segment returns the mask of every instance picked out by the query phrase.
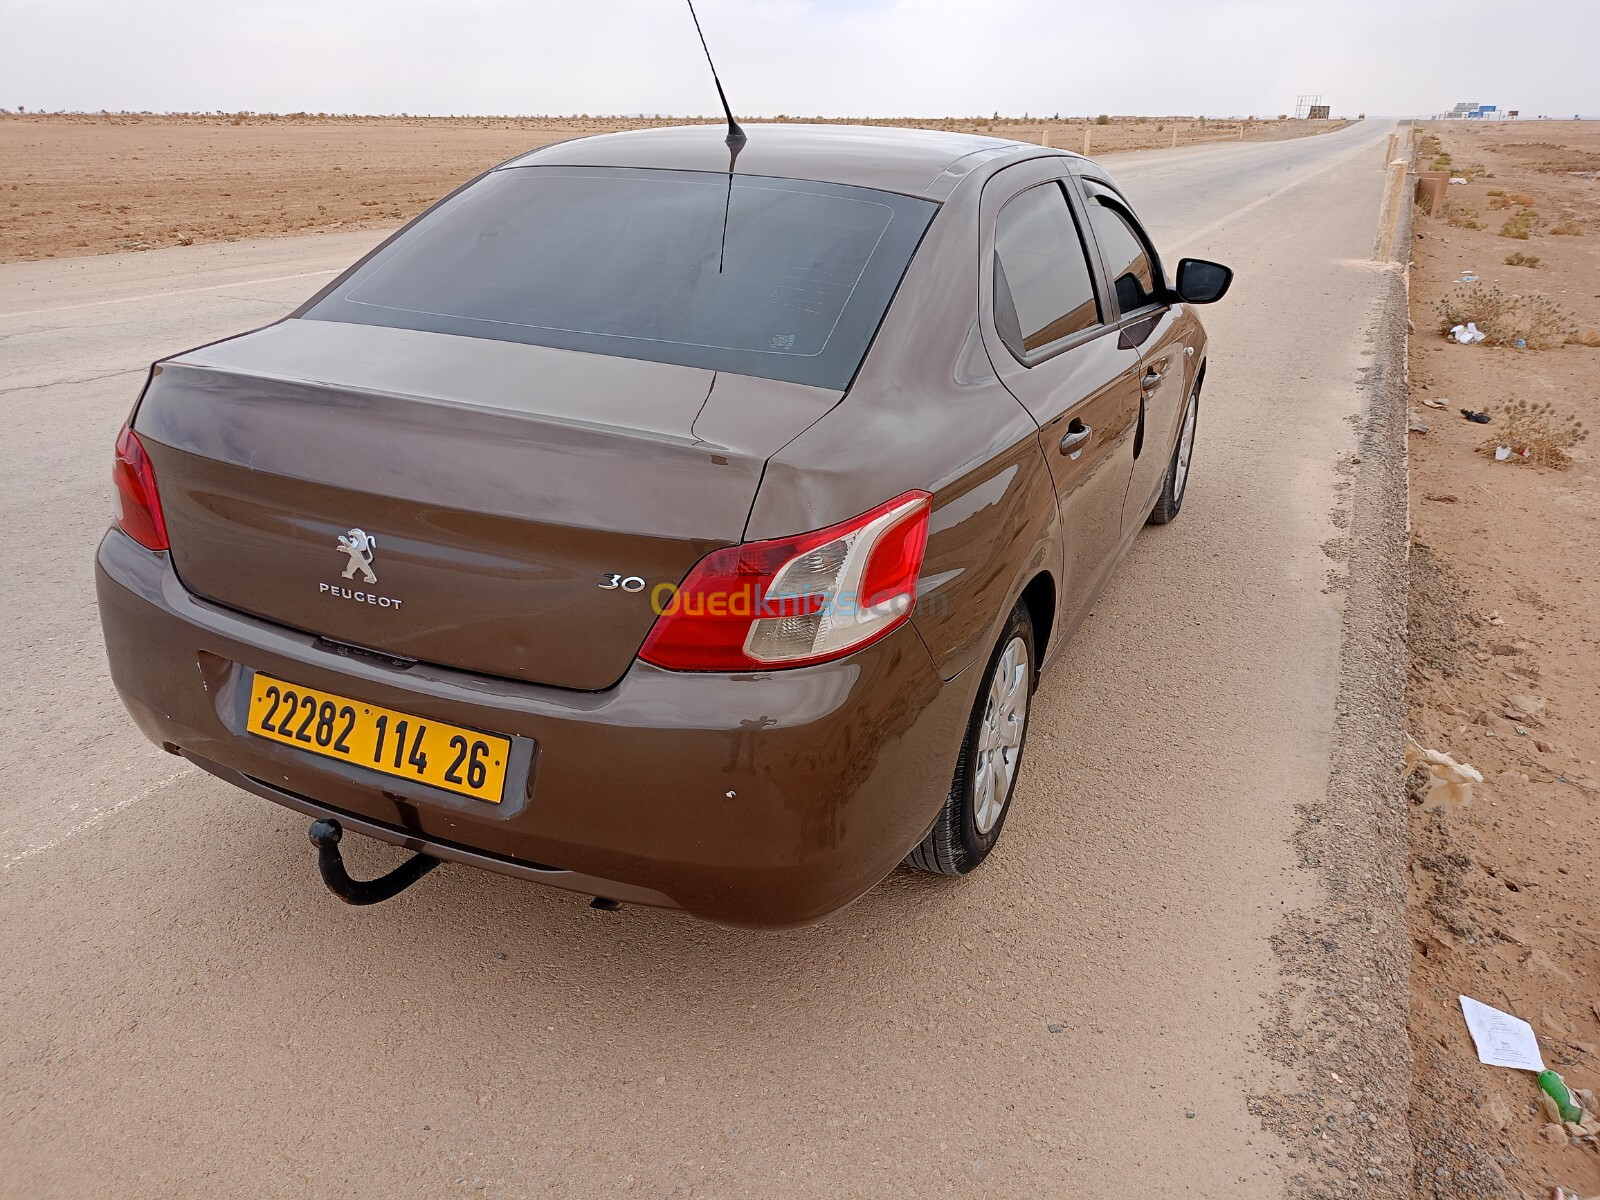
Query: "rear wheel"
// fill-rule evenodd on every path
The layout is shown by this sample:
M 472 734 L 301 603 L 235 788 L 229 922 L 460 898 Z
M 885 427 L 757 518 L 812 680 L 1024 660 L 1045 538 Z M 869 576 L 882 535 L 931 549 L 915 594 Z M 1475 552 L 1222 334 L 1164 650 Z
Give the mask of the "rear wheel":
M 1191 395 L 1185 409 L 1183 420 L 1159 499 L 1148 518 L 1150 524 L 1164 524 L 1173 520 L 1181 509 L 1189 475 L 1196 434 L 1199 390 L 1198 385 Z
M 940 815 L 920 845 L 905 860 L 908 866 L 934 873 L 954 875 L 969 873 L 984 860 L 1001 834 L 1023 755 L 1035 674 L 1035 653 L 1032 625 L 1024 605 L 1017 604 L 987 665 L 987 674 L 967 726 L 952 785 Z

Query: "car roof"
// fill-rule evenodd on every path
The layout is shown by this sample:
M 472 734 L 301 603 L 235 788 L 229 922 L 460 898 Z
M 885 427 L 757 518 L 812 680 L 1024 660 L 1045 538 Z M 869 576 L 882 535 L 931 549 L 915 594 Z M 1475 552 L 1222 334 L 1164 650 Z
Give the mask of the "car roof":
M 780 123 L 747 125 L 748 140 L 738 154 L 734 168 L 739 175 L 802 179 L 873 188 L 942 201 L 960 180 L 983 165 L 995 170 L 1006 162 L 1044 155 L 1077 156 L 1007 139 L 941 131 L 878 126 Z M 725 124 L 654 128 L 599 135 L 557 143 L 506 162 L 500 169 L 540 165 L 623 167 L 728 172 L 729 158 Z

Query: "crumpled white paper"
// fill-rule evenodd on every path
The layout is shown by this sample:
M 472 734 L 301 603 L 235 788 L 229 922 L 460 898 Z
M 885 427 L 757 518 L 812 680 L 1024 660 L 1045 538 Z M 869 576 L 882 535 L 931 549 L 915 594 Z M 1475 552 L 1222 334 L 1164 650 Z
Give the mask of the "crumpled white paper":
M 1471 344 L 1484 341 L 1487 335 L 1477 329 L 1475 323 L 1470 322 L 1463 325 L 1458 325 L 1453 327 L 1450 332 L 1451 337 L 1460 344 Z

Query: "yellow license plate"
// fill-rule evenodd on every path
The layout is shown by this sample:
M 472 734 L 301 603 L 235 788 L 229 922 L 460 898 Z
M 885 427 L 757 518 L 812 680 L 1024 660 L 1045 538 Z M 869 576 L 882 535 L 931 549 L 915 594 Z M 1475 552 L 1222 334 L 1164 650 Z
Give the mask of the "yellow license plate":
M 500 803 L 511 745 L 507 738 L 427 719 L 294 684 L 256 672 L 253 678 L 247 728 L 251 734 L 313 753 L 493 803 Z

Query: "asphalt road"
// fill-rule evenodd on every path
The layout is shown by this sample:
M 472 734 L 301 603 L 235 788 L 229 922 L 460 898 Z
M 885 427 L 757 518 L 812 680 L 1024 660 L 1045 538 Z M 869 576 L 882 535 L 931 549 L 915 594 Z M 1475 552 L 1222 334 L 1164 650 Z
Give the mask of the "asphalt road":
M 595 913 L 582 898 L 452 866 L 377 909 L 345 909 L 316 882 L 303 818 L 231 789 L 143 743 L 106 680 L 92 591 L 92 550 L 108 520 L 111 443 L 152 358 L 275 319 L 373 242 L 372 234 L 327 235 L 0 266 L 3 579 L 0 838 L 0 1196 L 269 1197 L 444 1195 L 1277 1197 L 1285 1189 L 1286 1149 L 1247 1108 L 1250 1095 L 1297 1086 L 1263 1051 L 1263 1028 L 1284 977 L 1270 941 L 1288 912 L 1317 905 L 1320 881 L 1294 854 L 1295 811 L 1328 789 L 1343 614 L 1335 546 L 1348 517 L 1347 476 L 1383 274 L 1371 261 L 1387 123 L 1369 122 L 1303 141 L 1204 147 L 1108 159 L 1168 254 L 1205 253 L 1238 269 L 1234 293 L 1205 316 L 1213 344 L 1196 463 L 1182 519 L 1144 534 L 1085 628 L 1043 682 L 1024 776 L 998 853 L 976 876 L 950 881 L 899 872 L 844 914 L 782 935 L 732 931 L 649 910 Z M 351 856 L 372 871 L 395 856 L 370 844 Z

